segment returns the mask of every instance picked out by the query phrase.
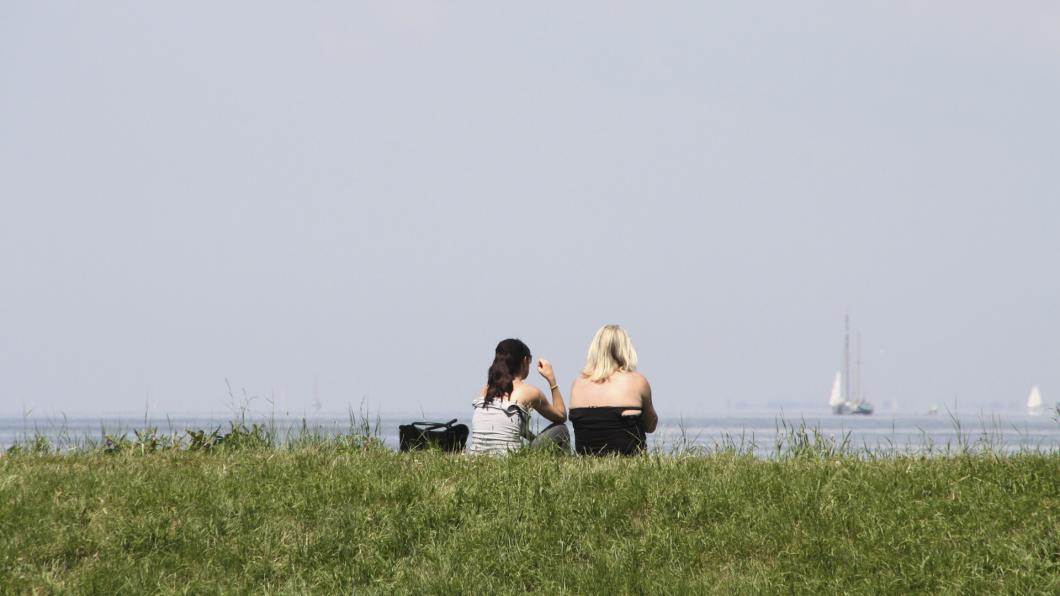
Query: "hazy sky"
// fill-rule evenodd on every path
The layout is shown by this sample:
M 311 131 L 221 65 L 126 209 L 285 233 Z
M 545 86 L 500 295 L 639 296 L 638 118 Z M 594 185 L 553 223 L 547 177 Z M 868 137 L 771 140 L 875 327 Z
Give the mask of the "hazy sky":
M 598 326 L 615 321 L 630 329 L 664 417 L 722 411 L 728 407 L 824 404 L 841 357 L 845 311 L 863 335 L 865 387 L 876 405 L 920 412 L 932 403 L 1000 409 L 1020 407 L 1035 382 L 1051 404 L 1060 392 L 1060 3 L 1019 1 L 743 2 L 97 2 L 8 0 L 0 8 L 0 413 L 196 412 L 225 411 L 230 385 L 292 414 L 361 406 L 385 412 L 469 410 L 499 340 L 516 335 L 553 363 L 567 389 Z

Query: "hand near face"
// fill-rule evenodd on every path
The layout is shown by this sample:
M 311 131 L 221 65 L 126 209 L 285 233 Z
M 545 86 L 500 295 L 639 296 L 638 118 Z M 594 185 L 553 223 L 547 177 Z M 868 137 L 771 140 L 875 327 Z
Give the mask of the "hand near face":
M 548 361 L 543 359 L 539 359 L 537 366 L 539 374 L 547 380 L 551 386 L 555 384 L 555 379 L 553 369 L 551 363 Z

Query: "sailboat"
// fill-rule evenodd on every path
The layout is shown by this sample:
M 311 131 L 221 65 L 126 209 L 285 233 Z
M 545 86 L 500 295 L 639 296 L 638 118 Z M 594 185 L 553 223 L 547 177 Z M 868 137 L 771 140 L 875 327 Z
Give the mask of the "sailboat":
M 1027 403 L 1028 414 L 1033 415 L 1041 415 L 1044 410 L 1042 397 L 1038 386 L 1036 385 L 1031 388 Z
M 837 371 L 835 376 L 829 401 L 829 405 L 836 414 L 842 413 L 839 410 L 844 406 L 845 402 L 842 392 L 842 371 Z
M 853 396 L 851 396 L 851 376 L 849 315 L 845 320 L 844 371 L 836 372 L 829 401 L 833 414 L 840 415 L 871 415 L 874 410 L 872 404 L 867 401 L 861 392 L 860 383 L 860 336 L 857 343 L 857 357 L 854 371 Z

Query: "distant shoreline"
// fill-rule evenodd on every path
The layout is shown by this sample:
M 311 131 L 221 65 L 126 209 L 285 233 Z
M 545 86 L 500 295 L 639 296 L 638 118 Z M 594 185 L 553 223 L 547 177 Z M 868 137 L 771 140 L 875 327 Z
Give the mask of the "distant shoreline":
M 887 455 L 947 453 L 975 448 L 1009 454 L 1023 451 L 1060 453 L 1060 419 L 1046 416 L 906 416 L 877 416 L 859 417 L 823 415 L 815 417 L 783 418 L 776 416 L 708 416 L 689 418 L 661 417 L 658 431 L 648 436 L 648 448 L 659 453 L 680 452 L 745 451 L 760 457 L 774 457 L 788 444 L 808 439 L 819 445 L 831 445 L 843 451 Z M 308 440 L 324 440 L 352 437 L 374 440 L 391 449 L 397 449 L 397 426 L 418 420 L 469 422 L 469 416 L 454 413 L 437 415 L 365 416 L 354 414 L 309 417 L 293 416 L 198 416 L 100 417 L 69 417 L 50 419 L 0 417 L 0 450 L 17 445 L 48 445 L 48 451 L 67 453 L 93 450 L 108 440 L 129 439 L 142 435 L 156 436 L 178 447 L 188 442 L 193 432 L 225 434 L 238 426 L 260 427 L 270 443 L 279 447 Z M 805 439 L 794 438 L 795 433 L 805 435 Z

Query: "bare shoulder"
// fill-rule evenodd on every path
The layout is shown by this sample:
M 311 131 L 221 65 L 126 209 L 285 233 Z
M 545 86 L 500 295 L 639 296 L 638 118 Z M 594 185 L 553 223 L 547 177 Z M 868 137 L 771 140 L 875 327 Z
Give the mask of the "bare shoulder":
M 616 381 L 620 379 L 622 382 L 634 385 L 648 385 L 648 381 L 646 377 L 639 372 L 633 371 L 625 371 L 615 374 Z
M 539 400 L 544 398 L 543 392 L 536 386 L 526 383 L 522 383 L 515 387 L 512 393 L 511 400 L 516 403 L 529 405 Z
M 647 378 L 641 372 L 632 371 L 627 373 L 629 381 L 632 384 L 643 392 L 645 391 L 650 392 L 650 384 Z

